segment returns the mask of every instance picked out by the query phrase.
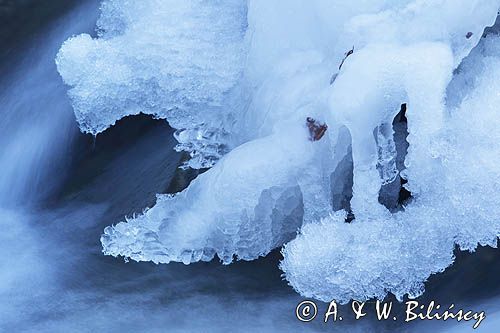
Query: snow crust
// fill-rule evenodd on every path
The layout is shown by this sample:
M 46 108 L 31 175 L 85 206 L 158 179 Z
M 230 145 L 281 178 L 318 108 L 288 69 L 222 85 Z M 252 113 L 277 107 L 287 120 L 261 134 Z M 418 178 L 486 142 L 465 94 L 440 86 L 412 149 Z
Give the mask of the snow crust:
M 158 263 L 208 261 L 218 256 L 226 265 L 236 259 L 251 260 L 285 244 L 281 266 L 289 283 L 302 295 L 326 301 L 381 298 L 391 291 L 399 298 L 420 296 L 427 278 L 452 264 L 454 245 L 472 252 L 478 244 L 496 246 L 500 231 L 500 119 L 497 106 L 500 102 L 500 38 L 493 33 L 483 37 L 484 28 L 495 23 L 500 0 L 465 0 L 329 1 L 325 0 L 227 1 L 109 1 L 103 1 L 99 37 L 77 36 L 64 43 L 57 59 L 58 68 L 68 86 L 81 130 L 97 135 L 122 117 L 142 112 L 166 119 L 177 131 L 178 149 L 191 152 L 190 167 L 213 167 L 193 181 L 185 191 L 174 195 L 158 195 L 157 204 L 142 214 L 106 228 L 101 240 L 105 254 Z M 379 203 L 380 186 L 395 182 L 400 173 L 413 197 L 396 213 Z M 399 156 L 391 122 L 406 103 L 409 147 L 406 157 Z M 348 175 L 344 163 L 352 159 L 352 197 L 349 204 L 356 220 L 345 224 L 347 210 L 339 210 L 333 198 L 342 196 Z M 311 141 L 306 122 L 309 117 L 329 126 L 321 140 Z M 396 160 L 404 158 L 404 170 L 399 170 Z

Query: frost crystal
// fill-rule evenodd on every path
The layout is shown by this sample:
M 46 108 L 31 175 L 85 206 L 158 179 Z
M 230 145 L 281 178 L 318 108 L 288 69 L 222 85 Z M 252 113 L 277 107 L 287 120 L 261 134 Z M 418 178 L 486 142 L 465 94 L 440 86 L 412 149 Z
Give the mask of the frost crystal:
M 159 263 L 208 261 L 217 256 L 226 264 L 236 259 L 252 260 L 286 243 L 281 267 L 290 283 L 300 294 L 325 301 L 382 298 L 391 291 L 399 298 L 420 296 L 429 275 L 442 271 L 452 263 L 454 245 L 473 252 L 478 244 L 496 246 L 500 230 L 500 118 L 496 107 L 500 104 L 500 39 L 493 29 L 483 30 L 495 23 L 500 0 L 433 0 L 339 1 L 335 0 L 217 1 L 141 1 L 104 1 L 98 40 L 79 35 L 65 43 L 58 57 L 59 71 L 68 85 L 81 129 L 94 134 L 104 130 L 121 117 L 142 112 L 167 119 L 177 131 L 178 148 L 192 153 L 191 167 L 213 167 L 198 177 L 185 191 L 174 195 L 159 195 L 156 205 L 142 215 L 106 228 L 101 239 L 105 254 Z M 413 198 L 397 210 L 390 210 L 380 203 L 381 186 L 393 186 L 400 174 Z M 391 126 L 403 103 L 407 110 L 407 139 Z M 327 124 L 328 128 L 313 140 L 320 127 L 313 124 Z M 397 195 L 399 188 L 392 188 L 383 195 Z
M 98 38 L 94 39 L 86 34 L 74 37 L 65 42 L 56 58 L 58 69 L 64 80 L 71 88 L 69 94 L 72 99 L 76 117 L 82 131 L 96 135 L 106 129 L 125 116 L 143 113 L 168 120 L 171 126 L 179 130 L 180 149 L 186 149 L 201 160 L 194 166 L 201 167 L 212 166 L 211 159 L 221 156 L 213 147 L 221 145 L 220 136 L 214 129 L 222 127 L 224 122 L 220 114 L 222 108 L 231 108 L 225 96 L 236 84 L 241 74 L 243 61 L 243 41 L 246 25 L 246 8 L 240 0 L 221 1 L 135 0 L 129 1 L 107 0 L 102 3 L 102 15 L 98 23 Z M 203 159 L 203 151 L 208 145 L 208 160 Z

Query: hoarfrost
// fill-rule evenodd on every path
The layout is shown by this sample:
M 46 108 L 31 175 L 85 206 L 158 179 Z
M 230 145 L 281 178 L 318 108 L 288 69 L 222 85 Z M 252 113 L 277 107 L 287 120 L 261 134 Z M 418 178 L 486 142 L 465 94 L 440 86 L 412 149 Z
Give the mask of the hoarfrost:
M 500 188 L 500 120 L 497 113 L 500 100 L 498 80 L 500 73 L 500 38 L 496 36 L 487 36 L 465 61 L 449 87 L 460 87 L 460 91 L 449 91 L 448 99 L 456 98 L 455 93 L 463 97 L 458 107 L 448 109 L 449 114 L 442 128 L 428 147 L 432 160 L 437 164 L 434 168 L 435 175 L 421 181 L 426 187 L 404 211 L 394 214 L 389 218 L 374 217 L 371 221 L 358 219 L 352 224 L 343 223 L 344 217 L 341 212 L 326 218 L 319 223 L 304 226 L 299 236 L 285 247 L 282 268 L 286 273 L 287 278 L 297 291 L 306 296 L 328 301 L 332 299 L 347 302 L 352 299 L 365 300 L 373 297 L 384 298 L 391 291 L 400 301 L 406 293 L 412 298 L 421 295 L 424 290 L 424 283 L 431 274 L 441 272 L 454 261 L 453 251 L 456 243 L 463 250 L 474 251 L 479 244 L 496 247 L 500 229 L 500 212 L 498 192 Z M 473 75 L 474 83 L 468 80 Z
M 68 85 L 81 130 L 97 134 L 122 117 L 143 112 L 167 119 L 177 131 L 178 148 L 192 153 L 191 167 L 213 167 L 193 181 L 187 189 L 175 195 L 159 195 L 156 205 L 139 216 L 106 228 L 101 239 L 106 254 L 159 263 L 175 261 L 190 263 L 219 257 L 226 265 L 235 259 L 252 260 L 284 244 L 282 268 L 289 283 L 303 295 L 327 301 L 384 297 L 388 292 L 415 297 L 423 293 L 425 280 L 433 273 L 441 272 L 453 262 L 454 245 L 473 252 L 478 244 L 496 246 L 500 230 L 500 122 L 496 108 L 500 102 L 498 79 L 500 72 L 500 39 L 492 33 L 482 38 L 485 27 L 493 25 L 500 5 L 499 0 L 328 1 L 324 0 L 228 1 L 105 1 L 97 40 L 83 34 L 64 43 L 57 60 L 61 74 Z M 393 182 L 401 168 L 392 123 L 404 103 L 407 109 L 409 147 L 401 174 L 413 198 L 396 212 L 391 212 L 378 202 L 382 185 Z M 329 127 L 311 142 L 307 118 Z M 352 174 L 352 194 L 346 193 L 347 175 Z M 356 220 L 346 224 L 347 212 L 338 208 L 350 209 Z M 352 173 L 347 168 L 352 160 Z
M 227 108 L 225 95 L 235 86 L 241 74 L 243 61 L 243 40 L 246 24 L 246 8 L 240 0 L 218 1 L 189 1 L 163 0 L 131 1 L 105 0 L 102 5 L 102 15 L 98 23 L 99 38 L 93 38 L 87 34 L 76 36 L 65 42 L 56 59 L 59 71 L 66 83 L 72 87 L 69 93 L 73 103 L 77 120 L 82 131 L 96 135 L 109 127 L 122 117 L 142 113 L 169 120 L 170 125 L 178 130 L 179 149 L 191 152 L 195 160 L 192 165 L 200 168 L 211 166 L 224 150 L 219 129 L 224 123 L 220 113 L 222 108 Z M 206 159 L 202 153 L 207 145 Z

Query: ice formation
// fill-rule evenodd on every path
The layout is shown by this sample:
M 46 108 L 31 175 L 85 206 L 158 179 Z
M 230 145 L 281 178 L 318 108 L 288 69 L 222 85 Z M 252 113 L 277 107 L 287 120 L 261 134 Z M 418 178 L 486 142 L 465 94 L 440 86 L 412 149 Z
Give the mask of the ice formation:
M 98 38 L 93 38 L 86 33 L 67 40 L 57 57 L 58 70 L 66 83 L 72 87 L 69 93 L 73 103 L 77 120 L 82 131 L 96 135 L 105 130 L 124 116 L 143 113 L 167 120 L 178 130 L 179 149 L 190 151 L 194 158 L 191 163 L 197 167 L 210 167 L 225 149 L 222 140 L 224 136 L 222 129 L 224 117 L 219 110 L 225 106 L 225 96 L 234 86 L 241 74 L 243 63 L 243 40 L 246 24 L 246 8 L 244 3 L 238 0 L 220 1 L 189 1 L 167 0 L 129 1 L 112 0 L 101 3 L 102 14 L 98 22 Z
M 453 262 L 454 245 L 473 252 L 478 244 L 496 246 L 500 231 L 500 121 L 496 107 L 500 102 L 500 90 L 496 79 L 500 74 L 500 40 L 493 28 L 488 35 L 483 30 L 495 23 L 500 0 L 432 0 L 340 1 L 336 0 L 214 1 L 104 0 L 98 38 L 82 35 L 65 42 L 56 61 L 69 90 L 81 130 L 97 135 L 120 118 L 142 112 L 166 119 L 178 131 L 179 149 L 191 152 L 190 167 L 212 167 L 175 195 L 158 195 L 157 203 L 141 215 L 106 228 L 101 239 L 105 254 L 158 263 L 208 261 L 217 256 L 226 264 L 236 259 L 252 260 L 284 245 L 282 268 L 289 283 L 302 295 L 326 301 L 380 298 L 391 292 L 401 299 L 405 294 L 415 298 L 423 292 L 426 279 L 433 273 L 441 272 Z M 398 210 L 390 210 L 380 203 L 381 185 L 393 184 L 402 176 L 413 199 Z M 408 155 L 402 156 L 391 125 L 402 104 L 406 104 Z M 307 118 L 329 127 L 312 141 Z M 345 224 L 347 210 L 352 210 L 356 220 Z M 345 192 L 351 174 L 352 190 L 348 196 Z M 404 168 L 397 165 L 404 158 Z

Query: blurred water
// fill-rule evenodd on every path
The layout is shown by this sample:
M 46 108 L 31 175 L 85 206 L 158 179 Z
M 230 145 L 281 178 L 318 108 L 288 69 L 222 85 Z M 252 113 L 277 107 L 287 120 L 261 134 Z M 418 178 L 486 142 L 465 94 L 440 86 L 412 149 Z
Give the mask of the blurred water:
M 72 35 L 83 32 L 91 32 L 94 28 L 98 13 L 98 1 L 86 1 L 68 15 L 52 23 L 50 27 L 33 37 L 28 46 L 19 46 L 17 58 L 11 57 L 3 67 L 0 79 L 0 146 L 0 206 L 29 205 L 47 196 L 62 179 L 61 174 L 68 162 L 72 140 L 77 130 L 66 90 L 56 70 L 54 58 L 63 41 Z

